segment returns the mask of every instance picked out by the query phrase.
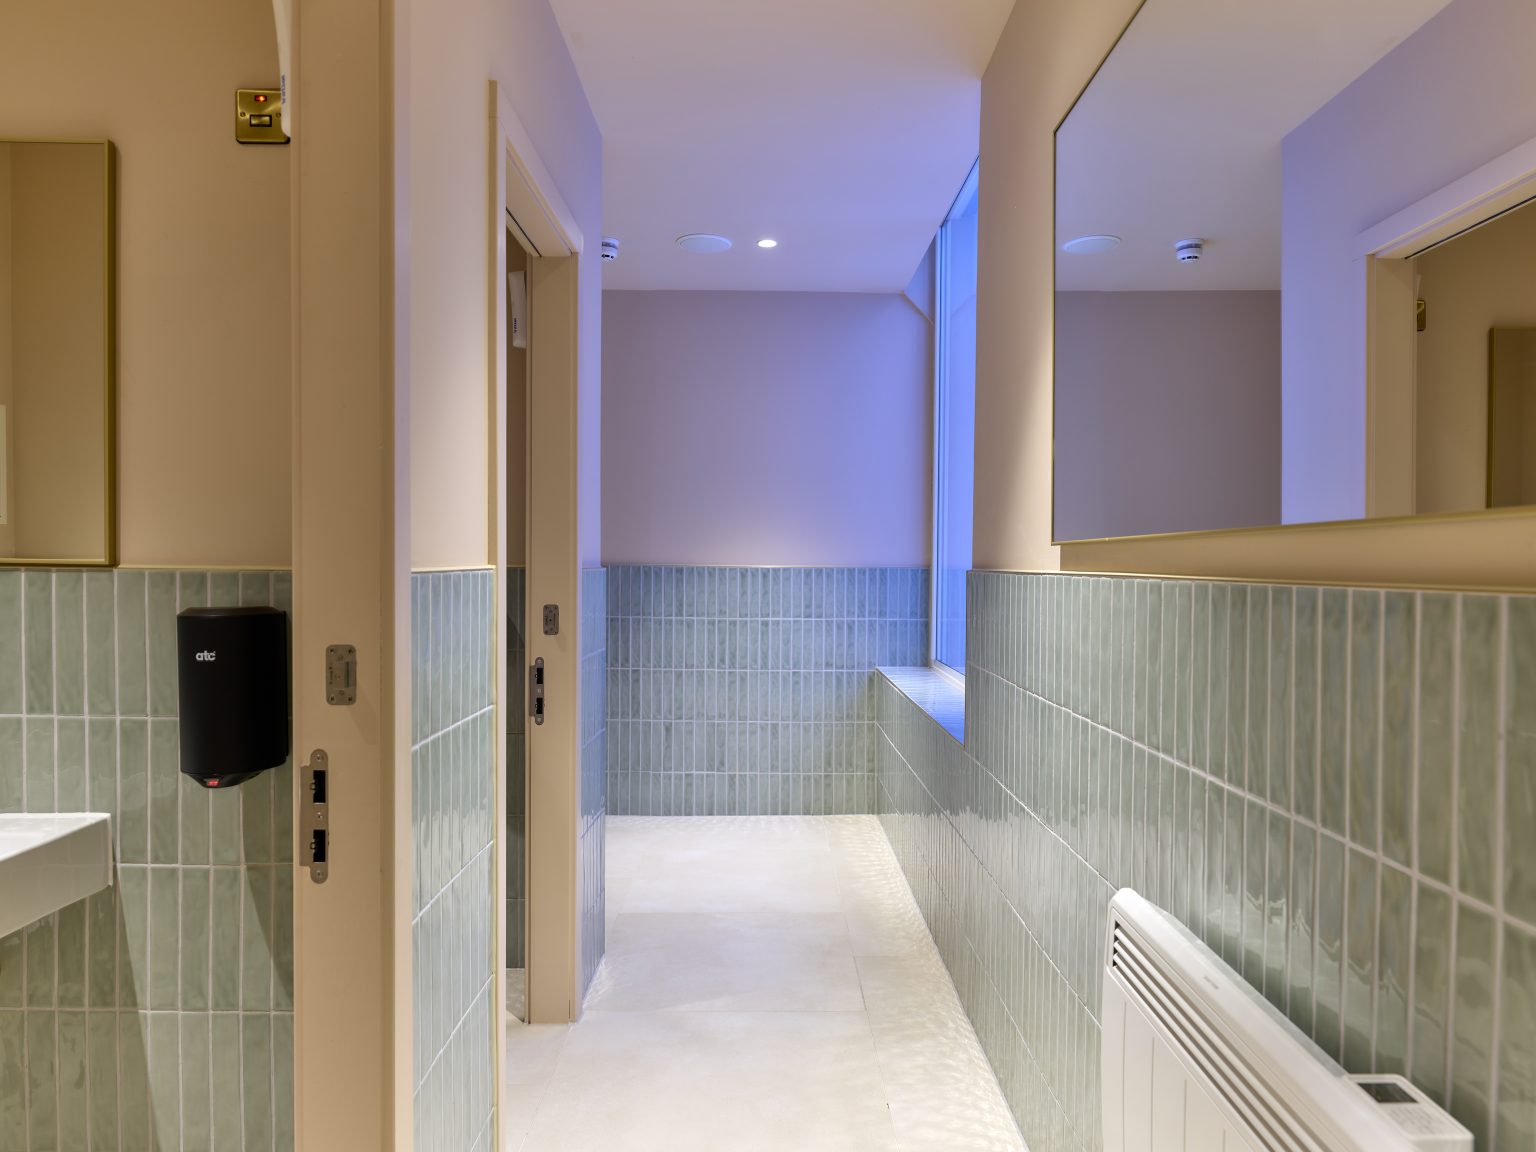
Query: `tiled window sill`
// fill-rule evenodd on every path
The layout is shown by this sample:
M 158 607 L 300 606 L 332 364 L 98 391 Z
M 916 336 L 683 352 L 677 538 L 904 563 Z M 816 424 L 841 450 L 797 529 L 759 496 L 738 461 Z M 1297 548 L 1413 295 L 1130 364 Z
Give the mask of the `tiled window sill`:
M 882 667 L 878 671 L 958 742 L 964 744 L 965 696 L 963 683 L 930 667 Z

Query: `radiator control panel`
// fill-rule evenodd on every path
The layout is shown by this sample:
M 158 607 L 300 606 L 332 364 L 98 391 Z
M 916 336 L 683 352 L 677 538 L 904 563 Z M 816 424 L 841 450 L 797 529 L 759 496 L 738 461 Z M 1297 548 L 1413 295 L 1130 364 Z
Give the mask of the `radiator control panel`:
M 1348 1077 L 1376 1102 L 1386 1116 L 1396 1124 L 1413 1148 L 1422 1152 L 1473 1152 L 1472 1133 L 1403 1076 L 1364 1073 Z

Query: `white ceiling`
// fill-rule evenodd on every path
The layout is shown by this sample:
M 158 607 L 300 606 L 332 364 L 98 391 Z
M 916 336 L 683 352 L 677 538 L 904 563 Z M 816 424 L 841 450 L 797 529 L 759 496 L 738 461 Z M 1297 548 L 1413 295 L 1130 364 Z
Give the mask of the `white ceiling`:
M 1014 0 L 629 0 L 551 0 L 604 138 L 604 230 L 622 240 L 620 259 L 604 268 L 604 288 L 647 289 L 898 291 L 907 285 L 977 154 L 981 77 Z M 690 255 L 674 245 L 678 234 L 709 231 L 732 237 L 735 248 L 720 255 Z M 764 236 L 780 241 L 771 252 L 755 247 Z
M 1057 252 L 1058 286 L 1061 290 L 1278 289 L 1280 285 L 1281 140 L 1450 2 L 1437 0 L 1149 0 L 1058 133 L 1057 242 L 1093 232 L 1120 235 L 1125 243 L 1113 252 L 1092 257 Z M 1174 258 L 1174 243 L 1189 236 L 1208 239 L 1203 261 L 1180 266 Z

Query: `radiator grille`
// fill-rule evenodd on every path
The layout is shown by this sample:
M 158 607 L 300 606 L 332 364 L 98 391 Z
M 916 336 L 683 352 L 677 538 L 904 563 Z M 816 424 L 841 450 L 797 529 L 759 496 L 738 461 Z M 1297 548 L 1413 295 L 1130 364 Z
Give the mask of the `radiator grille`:
M 1224 1039 L 1169 977 L 1150 961 L 1117 921 L 1113 927 L 1109 969 L 1122 981 L 1135 1003 L 1156 1020 L 1184 1058 L 1201 1073 L 1210 1087 L 1250 1132 L 1254 1144 L 1266 1152 L 1324 1152 L 1327 1146 L 1316 1137 L 1292 1108 L 1268 1089 L 1262 1079 Z

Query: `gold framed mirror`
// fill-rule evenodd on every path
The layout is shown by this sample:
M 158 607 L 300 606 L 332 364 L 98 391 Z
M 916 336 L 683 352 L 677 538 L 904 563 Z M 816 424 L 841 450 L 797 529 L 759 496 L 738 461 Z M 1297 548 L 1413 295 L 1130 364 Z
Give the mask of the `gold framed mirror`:
M 0 139 L 0 566 L 112 566 L 117 562 L 116 437 L 115 147 L 108 141 L 73 141 Z

